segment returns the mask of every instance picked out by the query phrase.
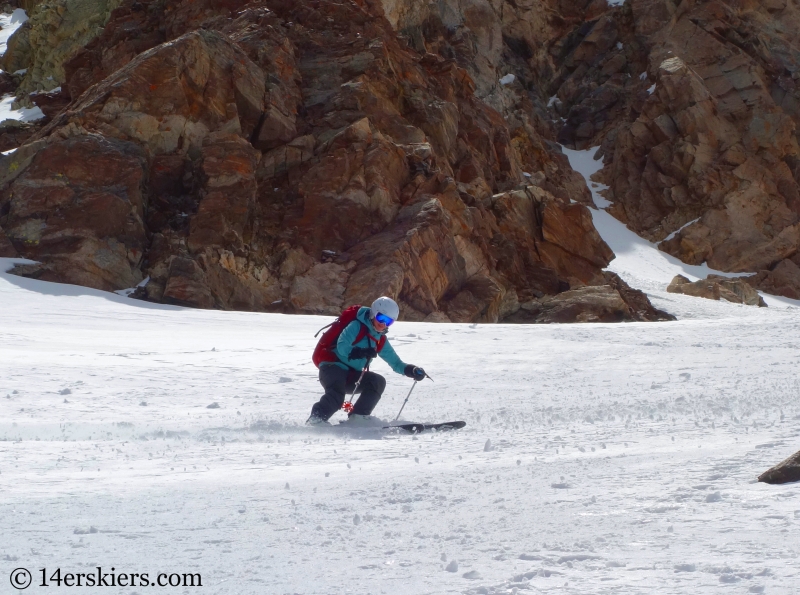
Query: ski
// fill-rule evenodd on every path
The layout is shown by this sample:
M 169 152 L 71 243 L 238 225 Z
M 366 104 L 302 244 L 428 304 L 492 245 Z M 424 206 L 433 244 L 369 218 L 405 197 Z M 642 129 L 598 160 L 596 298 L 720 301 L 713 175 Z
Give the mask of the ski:
M 359 425 L 351 424 L 346 420 L 340 420 L 338 424 L 330 424 L 328 423 L 308 426 L 313 428 L 326 429 L 344 430 L 369 433 L 377 430 L 402 432 L 413 434 L 418 434 L 422 432 L 435 431 L 447 431 L 460 429 L 466 426 L 466 421 L 453 421 L 441 423 L 399 423 L 391 422 L 393 425 Z
M 414 434 L 420 433 L 424 431 L 443 431 L 459 429 L 465 427 L 466 423 L 465 421 L 452 421 L 449 422 L 429 424 L 423 423 L 416 423 L 400 424 L 388 426 L 384 426 L 383 429 L 399 429 Z

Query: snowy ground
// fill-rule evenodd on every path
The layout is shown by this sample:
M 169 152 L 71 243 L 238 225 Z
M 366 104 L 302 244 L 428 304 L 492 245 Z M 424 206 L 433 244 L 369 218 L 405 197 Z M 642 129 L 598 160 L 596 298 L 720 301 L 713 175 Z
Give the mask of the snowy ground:
M 799 486 L 774 487 L 753 483 L 757 474 L 800 448 L 797 366 L 800 311 L 794 308 L 757 309 L 672 295 L 656 302 L 685 319 L 675 323 L 561 326 L 493 326 L 396 324 L 393 343 L 403 358 L 426 367 L 436 381 L 418 386 L 403 415 L 408 420 L 465 419 L 469 425 L 459 432 L 418 437 L 384 435 L 368 430 L 308 430 L 301 425 L 319 391 L 309 357 L 321 318 L 206 312 L 132 304 L 125 297 L 5 276 L 0 277 L 0 459 L 1 573 L 20 567 L 80 573 L 101 565 L 122 572 L 200 572 L 207 593 L 505 593 L 518 591 L 580 593 L 793 593 L 797 582 Z M 375 414 L 393 419 L 410 384 L 386 369 L 391 383 Z M 444 570 L 455 560 L 457 572 Z
M 317 317 L 199 311 L 151 305 L 112 294 L 0 275 L 0 582 L 18 567 L 31 570 L 35 582 L 26 593 L 43 592 L 40 569 L 77 574 L 103 567 L 103 573 L 201 573 L 203 588 L 176 588 L 179 592 L 221 594 L 488 594 L 511 593 L 620 594 L 797 593 L 800 485 L 772 486 L 755 483 L 755 476 L 800 448 L 800 308 L 788 301 L 769 298 L 770 308 L 761 309 L 665 293 L 664 288 L 676 272 L 706 276 L 667 257 L 598 210 L 595 222 L 618 256 L 610 268 L 649 293 L 654 303 L 680 317 L 673 323 L 537 326 L 398 323 L 391 331 L 392 343 L 405 361 L 424 366 L 435 380 L 417 386 L 402 417 L 415 421 L 467 420 L 465 430 L 415 437 L 342 427 L 307 429 L 303 423 L 320 392 L 311 358 L 315 331 L 329 320 Z M 375 370 L 387 373 L 390 385 L 375 415 L 393 420 L 411 382 L 378 363 Z M 581 171 L 598 167 L 583 155 L 572 155 Z M 143 587 L 109 587 L 108 592 L 143 593 Z M 92 588 L 71 587 L 68 593 L 95 592 Z
M 302 424 L 320 392 L 310 359 L 315 333 L 326 318 L 198 311 L 149 305 L 112 294 L 0 275 L 0 518 L 0 579 L 21 566 L 34 572 L 34 583 L 26 593 L 45 592 L 39 570 L 86 573 L 100 565 L 105 573 L 201 573 L 204 587 L 177 591 L 233 594 L 616 593 L 796 593 L 798 577 L 800 485 L 770 486 L 754 482 L 759 473 L 800 448 L 799 309 L 789 306 L 760 309 L 652 291 L 655 304 L 680 316 L 675 323 L 541 326 L 396 324 L 390 336 L 402 358 L 425 367 L 436 380 L 417 386 L 402 417 L 416 421 L 467 420 L 463 431 L 414 437 L 340 428 L 307 430 Z M 377 364 L 391 382 L 375 414 L 392 420 L 406 395 L 410 381 Z M 109 592 L 142 593 L 142 588 L 108 588 Z

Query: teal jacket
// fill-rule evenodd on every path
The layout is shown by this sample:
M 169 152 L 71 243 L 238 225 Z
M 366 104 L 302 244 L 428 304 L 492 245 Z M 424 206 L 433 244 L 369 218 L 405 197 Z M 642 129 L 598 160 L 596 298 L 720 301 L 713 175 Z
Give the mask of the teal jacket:
M 386 334 L 388 329 L 381 333 L 377 332 L 369 319 L 370 307 L 361 307 L 358 312 L 356 319 L 347 326 L 339 336 L 334 352 L 338 356 L 339 362 L 324 362 L 319 365 L 335 365 L 345 369 L 354 369 L 361 371 L 366 364 L 366 359 L 349 359 L 349 354 L 354 347 L 375 347 L 381 336 Z M 396 373 L 403 374 L 406 365 L 398 356 L 387 339 L 379 355 Z M 372 342 L 366 335 L 354 345 L 354 342 L 363 328 L 367 328 L 367 333 L 373 338 Z

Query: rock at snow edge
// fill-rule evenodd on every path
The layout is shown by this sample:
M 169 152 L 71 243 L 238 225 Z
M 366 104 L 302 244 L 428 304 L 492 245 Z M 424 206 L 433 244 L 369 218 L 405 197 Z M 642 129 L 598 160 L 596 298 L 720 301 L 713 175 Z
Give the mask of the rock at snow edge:
M 770 484 L 782 484 L 800 481 L 800 451 L 763 473 L 758 477 L 758 481 Z
M 734 303 L 762 307 L 767 307 L 767 305 L 755 289 L 744 279 L 735 279 L 727 278 L 717 275 L 708 275 L 707 279 L 693 282 L 682 275 L 676 275 L 667 288 L 668 293 L 677 293 L 714 300 L 724 300 Z

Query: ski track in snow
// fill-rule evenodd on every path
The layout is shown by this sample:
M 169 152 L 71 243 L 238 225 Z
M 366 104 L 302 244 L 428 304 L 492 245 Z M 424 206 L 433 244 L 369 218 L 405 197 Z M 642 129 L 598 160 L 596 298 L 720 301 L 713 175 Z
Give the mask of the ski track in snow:
M 625 594 L 795 593 L 798 580 L 800 485 L 771 486 L 754 482 L 757 475 L 800 448 L 800 312 L 796 303 L 769 297 L 770 308 L 756 308 L 665 293 L 674 273 L 705 275 L 702 267 L 686 267 L 635 236 L 601 210 L 594 221 L 618 256 L 610 268 L 649 294 L 655 305 L 678 315 L 679 322 L 575 325 L 479 325 L 396 323 L 389 336 L 402 359 L 425 367 L 435 380 L 417 386 L 402 415 L 406 421 L 466 420 L 464 430 L 409 436 L 342 427 L 308 428 L 302 425 L 320 391 L 311 359 L 315 333 L 330 318 L 194 310 L 137 302 L 115 294 L 0 274 L 0 505 L 5 539 L 0 542 L 0 575 L 22 566 L 32 570 L 39 591 L 36 569 L 89 572 L 99 565 L 107 572 L 200 572 L 204 588 L 181 591 L 221 594 L 506 594 L 510 593 Z M 390 381 L 375 414 L 391 421 L 411 385 L 380 362 L 373 367 Z M 598 168 L 586 155 L 573 155 L 587 167 Z M 0 272 L 16 261 L 2 259 Z M 96 591 L 72 586 L 71 593 Z

